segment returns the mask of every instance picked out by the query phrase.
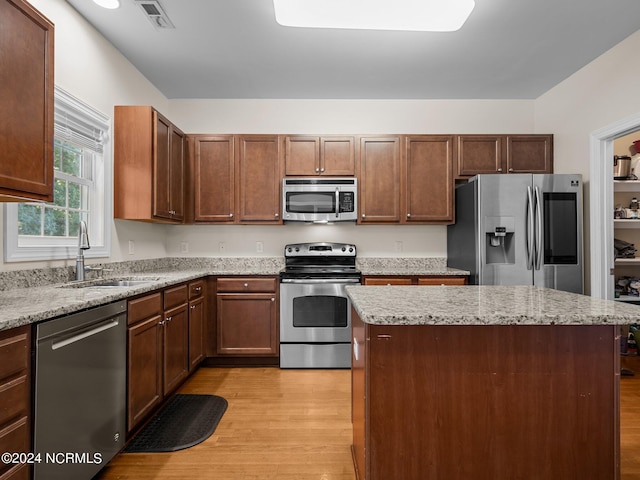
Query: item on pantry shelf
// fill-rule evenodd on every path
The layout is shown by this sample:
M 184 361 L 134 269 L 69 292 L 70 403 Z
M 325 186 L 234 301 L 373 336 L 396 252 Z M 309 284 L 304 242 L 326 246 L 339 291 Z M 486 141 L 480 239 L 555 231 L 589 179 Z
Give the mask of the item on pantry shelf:
M 635 258 L 637 250 L 633 244 L 619 239 L 614 239 L 614 250 L 615 258 Z
M 638 210 L 639 206 L 638 201 L 636 197 L 633 197 L 630 203 L 629 209 L 634 210 Z

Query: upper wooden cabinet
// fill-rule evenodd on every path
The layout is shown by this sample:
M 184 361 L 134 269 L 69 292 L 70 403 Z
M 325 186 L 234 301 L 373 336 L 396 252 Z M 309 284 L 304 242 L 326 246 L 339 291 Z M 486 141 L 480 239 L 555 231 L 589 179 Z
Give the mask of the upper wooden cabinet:
M 453 176 L 454 136 L 415 135 L 413 136 L 362 137 L 360 144 L 359 166 L 360 210 L 359 223 L 449 223 L 453 221 Z
M 289 176 L 312 176 L 316 175 L 339 176 L 355 176 L 355 150 L 354 137 L 350 136 L 311 136 L 293 135 L 285 137 L 285 174 Z
M 0 103 L 2 110 L 0 117 L 0 194 L 0 201 L 21 201 L 30 200 L 53 201 L 53 150 L 54 100 L 54 25 L 27 2 L 23 0 L 0 0 Z
M 274 135 L 241 135 L 236 137 L 236 146 L 237 150 L 235 168 L 237 176 L 236 181 L 236 202 L 238 206 L 238 223 L 271 224 L 282 223 L 281 214 L 281 185 L 283 174 L 283 166 L 281 142 L 281 137 Z
M 230 135 L 211 136 L 197 135 L 190 137 L 190 174 L 188 175 L 190 184 L 190 192 L 189 199 L 193 201 L 193 215 L 187 215 L 188 221 L 193 221 L 197 223 L 234 223 L 235 216 L 234 136 Z
M 151 106 L 116 106 L 114 116 L 114 217 L 119 219 L 138 220 L 172 223 L 181 223 L 184 218 L 185 146 L 185 134 Z
M 399 223 L 401 214 L 400 199 L 401 159 L 400 144 L 400 136 L 383 136 L 379 137 L 360 137 L 360 144 L 358 174 L 359 186 L 359 223 Z
M 404 163 L 405 167 L 403 188 L 404 196 L 402 223 L 448 223 L 454 220 L 454 206 L 453 191 L 454 187 L 453 166 L 454 136 L 421 135 L 404 137 Z
M 498 173 L 553 173 L 553 135 L 459 135 L 457 145 L 458 160 L 457 165 L 457 173 L 459 177 L 469 177 L 477 174 Z

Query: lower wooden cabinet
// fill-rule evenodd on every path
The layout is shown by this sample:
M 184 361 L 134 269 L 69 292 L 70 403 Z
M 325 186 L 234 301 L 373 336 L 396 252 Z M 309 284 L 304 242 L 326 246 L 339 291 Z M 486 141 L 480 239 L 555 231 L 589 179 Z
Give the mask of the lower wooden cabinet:
M 468 276 L 460 276 L 446 275 L 444 276 L 365 276 L 363 280 L 363 285 L 464 285 L 468 283 Z
M 204 280 L 198 280 L 189 284 L 189 372 L 193 371 L 205 358 L 204 330 L 205 326 L 205 312 L 206 284 Z
M 30 325 L 0 332 L 0 452 L 19 453 L 27 453 L 31 451 L 31 373 L 30 360 L 31 342 Z M 25 464 L 7 464 L 0 461 L 0 479 L 5 480 L 29 479 L 30 475 L 30 467 Z
M 228 278 L 219 278 L 217 282 L 217 320 L 216 355 L 245 356 L 278 356 L 278 314 L 277 277 L 265 277 L 261 278 L 253 277 L 230 277 Z
M 127 431 L 131 432 L 159 406 L 167 395 L 171 393 L 181 384 L 200 361 L 199 358 L 192 366 L 189 353 L 191 335 L 189 330 L 190 324 L 189 292 L 187 283 L 132 299 L 128 303 L 128 357 L 127 388 L 128 396 L 127 419 Z M 202 321 L 194 322 L 202 327 Z

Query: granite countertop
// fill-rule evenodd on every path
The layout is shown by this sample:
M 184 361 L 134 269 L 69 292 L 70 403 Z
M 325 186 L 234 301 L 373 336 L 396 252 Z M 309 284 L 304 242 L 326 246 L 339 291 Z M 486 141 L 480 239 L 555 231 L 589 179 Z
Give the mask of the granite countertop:
M 347 286 L 346 290 L 356 311 L 365 323 L 379 325 L 609 325 L 637 323 L 640 310 L 635 306 L 562 291 L 531 286 Z
M 104 279 L 147 279 L 148 283 L 132 286 L 100 288 L 92 287 L 80 288 L 68 279 L 73 278 L 73 267 L 66 267 L 0 272 L 0 331 L 53 318 L 113 302 L 210 275 L 220 276 L 229 275 L 277 275 L 284 266 L 284 257 L 189 257 L 185 258 L 165 258 L 90 265 L 104 268 Z M 464 275 L 469 273 L 446 268 L 446 258 L 358 258 L 358 266 L 364 275 Z M 97 274 L 91 272 L 90 279 Z

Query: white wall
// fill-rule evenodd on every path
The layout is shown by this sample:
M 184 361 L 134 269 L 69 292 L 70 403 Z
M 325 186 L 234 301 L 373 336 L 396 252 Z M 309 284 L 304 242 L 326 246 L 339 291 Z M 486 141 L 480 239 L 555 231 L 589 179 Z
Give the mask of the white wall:
M 537 133 L 554 132 L 554 152 L 555 172 L 560 173 L 582 173 L 585 184 L 585 232 L 589 232 L 590 173 L 589 168 L 590 147 L 589 142 L 590 133 L 638 113 L 640 109 L 638 98 L 640 81 L 640 63 L 636 61 L 637 53 L 640 49 L 640 31 L 638 31 L 561 83 L 537 99 L 535 103 L 535 128 Z M 586 286 L 588 291 L 590 285 L 589 262 L 590 251 L 589 244 L 589 234 L 585 233 Z

